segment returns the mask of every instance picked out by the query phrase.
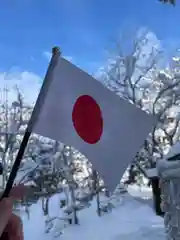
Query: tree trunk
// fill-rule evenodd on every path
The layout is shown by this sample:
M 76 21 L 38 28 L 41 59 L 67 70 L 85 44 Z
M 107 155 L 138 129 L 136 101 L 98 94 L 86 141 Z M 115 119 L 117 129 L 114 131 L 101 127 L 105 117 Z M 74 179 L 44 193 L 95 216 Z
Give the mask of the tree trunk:
M 161 209 L 161 190 L 159 186 L 159 179 L 158 177 L 154 177 L 151 181 L 152 182 L 152 186 L 153 196 L 154 207 L 156 214 L 160 216 L 164 216 L 164 214 Z

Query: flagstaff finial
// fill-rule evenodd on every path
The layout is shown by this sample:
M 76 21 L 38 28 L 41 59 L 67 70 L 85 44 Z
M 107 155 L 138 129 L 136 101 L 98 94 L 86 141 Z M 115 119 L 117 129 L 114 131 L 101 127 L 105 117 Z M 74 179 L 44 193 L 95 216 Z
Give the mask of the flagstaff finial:
M 53 47 L 52 50 L 52 54 L 54 55 L 58 53 L 61 53 L 60 48 L 56 46 L 57 47 Z

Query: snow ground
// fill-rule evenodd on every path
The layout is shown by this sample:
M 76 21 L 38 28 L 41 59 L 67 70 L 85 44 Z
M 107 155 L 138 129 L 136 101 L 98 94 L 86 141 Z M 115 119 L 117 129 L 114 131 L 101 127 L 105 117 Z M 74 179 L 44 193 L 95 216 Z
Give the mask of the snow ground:
M 79 212 L 78 216 L 80 221 L 80 225 L 73 226 L 71 225 L 64 229 L 63 234 L 56 239 L 69 240 L 73 239 L 84 240 L 97 240 L 101 239 L 106 240 L 132 240 L 136 239 L 141 240 L 161 240 L 165 239 L 164 230 L 163 219 L 155 215 L 152 208 L 147 204 L 143 204 L 139 201 L 135 200 L 134 197 L 126 194 L 123 198 L 122 203 L 110 213 L 108 213 L 101 217 L 98 217 L 96 213 L 96 205 L 94 201 L 91 207 L 83 210 Z M 27 220 L 27 216 L 23 213 L 22 216 L 24 227 L 25 240 L 38 240 L 42 239 L 45 240 L 49 240 L 53 239 L 53 234 L 45 234 L 44 229 L 44 223 L 45 217 L 44 217 L 41 209 L 40 202 L 36 204 L 31 206 L 30 219 L 31 220 Z M 51 199 L 50 206 L 50 216 L 57 216 L 58 211 L 60 215 L 59 200 L 60 196 L 56 195 Z M 132 186 L 130 192 L 136 193 L 136 198 L 138 195 L 138 188 Z M 147 195 L 149 191 L 141 191 L 141 194 Z M 57 229 L 59 224 L 57 220 Z

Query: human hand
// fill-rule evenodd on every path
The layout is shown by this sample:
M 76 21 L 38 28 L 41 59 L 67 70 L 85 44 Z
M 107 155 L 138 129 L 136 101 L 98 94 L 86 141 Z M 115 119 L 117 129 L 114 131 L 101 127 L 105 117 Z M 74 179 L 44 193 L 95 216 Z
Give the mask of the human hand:
M 5 198 L 0 202 L 0 240 L 22 240 L 24 239 L 23 234 L 23 229 L 21 219 L 17 216 L 12 213 L 13 203 L 13 201 L 21 198 L 26 194 L 27 190 L 27 188 L 23 186 L 18 186 L 13 188 L 10 194 L 10 196 L 11 197 Z

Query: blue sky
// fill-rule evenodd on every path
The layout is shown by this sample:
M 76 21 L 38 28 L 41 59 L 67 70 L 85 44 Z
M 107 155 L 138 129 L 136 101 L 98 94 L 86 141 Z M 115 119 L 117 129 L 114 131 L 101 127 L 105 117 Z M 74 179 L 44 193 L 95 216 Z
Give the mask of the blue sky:
M 105 56 L 105 51 L 110 47 L 112 39 L 116 38 L 117 34 L 141 27 L 146 27 L 153 31 L 162 42 L 165 47 L 170 49 L 179 44 L 180 30 L 180 2 L 175 8 L 168 4 L 164 5 L 157 0 L 1 0 L 0 5 L 0 54 L 1 58 L 0 71 L 7 71 L 12 68 L 17 67 L 23 70 L 31 71 L 43 77 L 46 70 L 48 62 L 43 53 L 47 51 L 51 51 L 52 46 L 57 45 L 61 47 L 63 55 L 72 57 L 74 61 L 81 67 L 89 72 L 94 72 L 103 63 Z

